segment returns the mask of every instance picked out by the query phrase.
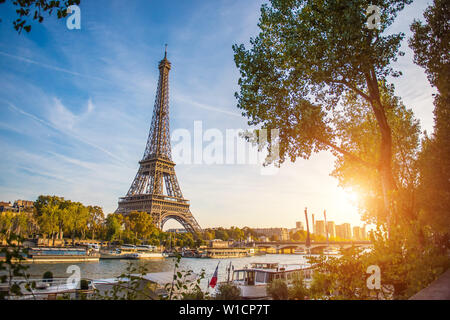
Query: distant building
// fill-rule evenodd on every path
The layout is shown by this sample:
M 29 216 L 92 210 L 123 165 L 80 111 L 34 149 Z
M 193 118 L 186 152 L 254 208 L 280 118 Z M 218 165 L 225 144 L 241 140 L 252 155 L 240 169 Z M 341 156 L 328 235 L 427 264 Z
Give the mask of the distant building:
M 187 230 L 183 228 L 172 228 L 174 229 L 169 229 L 165 232 L 178 233 L 187 233 Z
M 313 232 L 317 235 L 326 236 L 325 225 L 325 224 L 324 220 L 318 220 L 316 221 L 315 222 L 315 232 Z
M 362 228 L 358 226 L 354 226 L 353 229 L 353 240 L 361 240 L 362 236 L 361 229 Z
M 218 239 L 214 239 L 209 241 L 209 247 L 212 248 L 226 248 L 230 247 L 233 243 L 233 241 L 226 241 Z
M 336 236 L 335 223 L 332 221 L 328 221 L 327 224 L 327 231 L 330 238 L 335 238 Z
M 12 206 L 10 202 L 5 202 L 1 201 L 0 204 L 0 212 L 6 211 L 10 211 L 12 210 Z
M 254 228 L 252 229 L 259 237 L 264 236 L 270 238 L 275 236 L 276 237 L 280 240 L 289 240 L 289 233 L 287 228 Z
M 0 202 L 0 212 L 8 211 L 15 212 L 19 212 L 21 211 L 30 209 L 34 207 L 34 203 L 33 201 L 25 200 L 16 200 L 12 206 L 10 202 Z
M 336 236 L 336 237 L 344 239 L 351 240 L 352 238 L 352 236 L 351 227 L 349 223 L 343 223 L 345 224 L 337 225 L 335 226 Z
M 296 231 L 304 231 L 304 226 L 302 222 L 301 221 L 297 221 L 296 224 L 296 228 L 294 228 L 298 230 Z
M 29 200 L 20 200 L 20 199 L 15 201 L 13 207 L 14 207 L 21 210 L 25 209 L 29 209 L 34 207 L 34 202 Z
M 288 231 L 289 235 L 294 234 L 299 231 L 304 231 L 304 226 L 302 222 L 301 221 L 297 221 L 296 223 L 296 227 L 294 228 L 288 229 Z
M 356 226 L 354 227 L 353 228 L 353 239 L 356 240 L 366 240 L 367 238 L 365 227 L 366 226 L 362 227 Z

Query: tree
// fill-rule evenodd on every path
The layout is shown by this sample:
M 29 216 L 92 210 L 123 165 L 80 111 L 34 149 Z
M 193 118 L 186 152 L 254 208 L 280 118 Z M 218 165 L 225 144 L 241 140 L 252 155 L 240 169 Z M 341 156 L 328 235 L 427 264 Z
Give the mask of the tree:
M 308 287 L 307 289 L 303 276 L 303 275 L 294 278 L 292 285 L 289 289 L 288 287 L 288 292 L 289 300 L 305 300 L 309 293 Z
M 59 221 L 61 216 L 61 210 L 60 204 L 62 198 L 54 196 L 39 196 L 35 203 L 36 213 L 41 232 L 47 235 L 53 239 L 53 244 L 54 246 L 55 237 L 57 233 L 60 229 L 60 225 Z
M 123 217 L 123 221 L 125 225 L 125 237 L 128 241 L 133 242 L 150 239 L 153 244 L 159 244 L 159 240 L 160 232 L 153 223 L 151 217 L 148 213 L 144 212 L 133 211 Z
M 81 238 L 85 239 L 85 236 L 89 214 L 88 208 L 80 203 L 76 202 L 77 203 L 71 203 L 67 210 L 67 214 L 70 220 L 70 223 L 68 223 L 68 229 L 71 234 L 72 244 L 74 244 L 76 234 L 81 234 Z
M 386 111 L 390 107 L 382 103 L 379 83 L 389 76 L 400 76 L 400 72 L 393 70 L 389 63 L 396 61 L 404 34 L 383 35 L 384 31 L 392 24 L 399 11 L 413 0 L 381 0 L 376 3 L 381 12 L 379 29 L 367 29 L 365 11 L 374 2 L 370 0 L 356 1 L 322 1 L 300 0 L 295 1 L 271 0 L 271 6 L 262 5 L 259 25 L 261 31 L 257 37 L 250 40 L 252 48 L 247 51 L 244 45 L 234 45 L 235 61 L 241 75 L 239 80 L 240 92 L 236 94 L 238 106 L 249 119 L 249 125 L 257 125 L 266 129 L 280 129 L 279 139 L 269 138 L 269 145 L 279 142 L 280 158 L 278 163 L 282 163 L 288 155 L 293 162 L 298 157 L 308 158 L 314 151 L 329 150 L 349 160 L 377 170 L 381 184 L 384 216 L 389 220 L 391 215 L 391 195 L 397 189 L 392 170 L 392 131 L 387 119 Z M 378 147 L 380 158 L 367 161 L 357 156 L 341 142 L 341 137 L 334 130 L 328 117 L 330 110 L 337 110 L 344 94 L 353 93 L 365 100 L 370 111 L 375 118 L 380 139 Z
M 322 255 L 317 257 L 309 257 L 309 262 L 315 265 L 314 274 L 310 289 L 311 296 L 316 299 L 351 300 L 357 299 L 360 300 L 370 298 L 371 293 L 366 284 L 366 280 L 367 260 L 362 258 L 362 250 L 353 247 L 343 252 L 342 256 L 338 258 L 332 257 L 327 257 Z
M 244 231 L 240 229 L 237 227 L 232 226 L 229 230 L 229 232 L 230 238 L 235 240 L 240 241 L 244 239 Z
M 1 213 L 0 214 L 0 236 L 2 237 L 2 241 L 8 239 L 11 233 L 13 226 L 13 216 L 12 212 L 3 212 Z
M 122 226 L 122 222 L 121 215 L 117 214 L 109 214 L 106 218 L 106 227 L 107 239 L 111 241 L 114 240 L 120 239 L 121 230 Z
M 31 26 L 28 19 L 36 20 L 40 23 L 42 23 L 44 19 L 43 15 L 46 11 L 50 16 L 54 10 L 56 10 L 58 19 L 63 18 L 67 16 L 67 9 L 72 5 L 79 5 L 81 0 L 68 0 L 64 1 L 44 0 L 13 0 L 12 3 L 17 7 L 16 12 L 19 17 L 13 22 L 15 30 L 19 33 L 23 30 L 30 32 L 32 27 Z M 5 3 L 7 0 L 0 0 L 0 4 Z
M 87 226 L 91 234 L 91 238 L 94 239 L 96 238 L 94 237 L 100 233 L 101 227 L 104 221 L 104 214 L 102 208 L 98 206 L 89 206 L 87 207 L 89 214 L 88 219 Z
M 415 203 L 415 198 L 417 183 L 417 176 L 416 161 L 419 148 L 419 140 L 420 128 L 419 123 L 414 117 L 413 112 L 405 107 L 399 98 L 395 96 L 393 86 L 382 82 L 380 86 L 380 96 L 383 104 L 389 106 L 386 110 L 386 119 L 392 131 L 392 173 L 397 189 L 392 195 L 396 208 L 396 214 L 391 218 L 395 226 L 402 220 L 409 220 L 418 218 Z M 342 144 L 360 158 L 369 161 L 380 157 L 378 146 L 381 140 L 376 119 L 364 99 L 353 93 L 346 93 L 343 98 L 343 104 L 341 109 L 333 114 L 332 122 L 336 132 L 340 137 Z M 387 217 L 383 217 L 383 197 L 380 177 L 376 169 L 362 165 L 358 162 L 350 161 L 344 156 L 336 154 L 335 168 L 332 175 L 338 179 L 340 186 L 357 190 L 360 210 L 363 214 L 363 219 L 370 223 L 385 222 Z
M 228 240 L 229 240 L 230 236 L 227 230 L 221 227 L 215 230 L 215 235 L 216 239 L 220 239 L 225 241 Z
M 435 118 L 434 133 L 430 136 L 426 136 L 422 142 L 422 151 L 420 155 L 418 165 L 420 173 L 419 193 L 419 205 L 422 210 L 422 223 L 433 226 L 433 229 L 442 233 L 449 233 L 450 218 L 448 213 L 450 209 L 450 146 L 448 142 L 450 138 L 450 100 L 449 96 L 450 82 L 450 30 L 449 26 L 450 14 L 450 6 L 448 1 L 434 0 L 432 5 L 427 8 L 424 14 L 426 25 L 417 20 L 410 26 L 414 36 L 409 41 L 409 45 L 414 51 L 414 62 L 424 68 L 430 82 L 438 91 L 434 101 L 435 108 L 434 113 Z
M 449 24 L 450 16 L 450 4 L 444 0 L 433 0 L 433 4 L 426 9 L 424 16 L 427 23 L 423 25 L 420 20 L 415 20 L 410 28 L 414 35 L 409 40 L 409 45 L 414 51 L 414 62 L 425 69 L 429 80 L 432 85 L 438 88 L 440 94 L 448 94 L 449 85 L 450 69 L 449 61 L 450 59 L 450 28 Z
M 293 240 L 298 241 L 306 241 L 306 231 L 300 230 L 298 231 L 294 233 L 293 232 L 292 238 Z

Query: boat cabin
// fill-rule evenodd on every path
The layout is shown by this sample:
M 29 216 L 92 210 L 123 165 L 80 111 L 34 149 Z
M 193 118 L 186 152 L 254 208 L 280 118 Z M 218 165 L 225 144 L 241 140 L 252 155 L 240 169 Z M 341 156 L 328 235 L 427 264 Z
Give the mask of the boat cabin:
M 266 285 L 275 279 L 284 279 L 289 282 L 299 277 L 304 277 L 309 278 L 310 270 L 308 267 L 299 265 L 280 265 L 277 263 L 252 263 L 250 268 L 246 268 L 233 271 L 232 281 L 239 285 L 251 286 Z

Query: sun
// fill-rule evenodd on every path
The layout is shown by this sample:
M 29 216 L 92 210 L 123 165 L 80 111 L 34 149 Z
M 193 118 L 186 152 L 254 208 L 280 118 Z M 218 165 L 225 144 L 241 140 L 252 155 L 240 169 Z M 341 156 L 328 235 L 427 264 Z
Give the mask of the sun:
M 337 211 L 337 214 L 341 216 L 345 220 L 352 220 L 352 222 L 359 220 L 358 203 L 360 198 L 357 192 L 350 188 L 343 189 L 339 187 L 334 197 L 335 201 L 335 211 Z
M 359 198 L 358 193 L 350 188 L 348 189 L 342 189 L 343 196 L 347 202 L 351 203 L 351 204 L 356 206 L 358 202 Z

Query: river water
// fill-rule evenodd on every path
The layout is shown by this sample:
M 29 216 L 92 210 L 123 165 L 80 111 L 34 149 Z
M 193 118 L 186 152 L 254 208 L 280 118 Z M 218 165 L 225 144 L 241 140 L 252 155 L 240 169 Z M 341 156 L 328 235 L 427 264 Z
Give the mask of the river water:
M 69 277 L 72 273 L 66 273 L 69 266 L 76 265 L 80 267 L 82 278 L 93 279 L 99 279 L 114 278 L 125 272 L 127 267 L 130 263 L 137 267 L 144 266 L 148 272 L 158 272 L 173 271 L 176 259 L 174 258 L 167 258 L 160 260 L 136 260 L 102 259 L 98 262 L 62 263 L 38 263 L 30 264 L 27 272 L 34 278 L 42 278 L 43 273 L 47 271 L 51 271 L 54 277 Z M 204 268 L 206 280 L 211 278 L 218 264 L 219 264 L 218 275 L 218 282 L 227 280 L 227 268 L 231 262 L 235 270 L 255 262 L 278 263 L 283 264 L 302 264 L 306 263 L 305 256 L 301 255 L 287 254 L 269 254 L 262 256 L 247 257 L 241 258 L 221 259 L 181 258 L 179 269 L 192 270 L 199 275 Z

